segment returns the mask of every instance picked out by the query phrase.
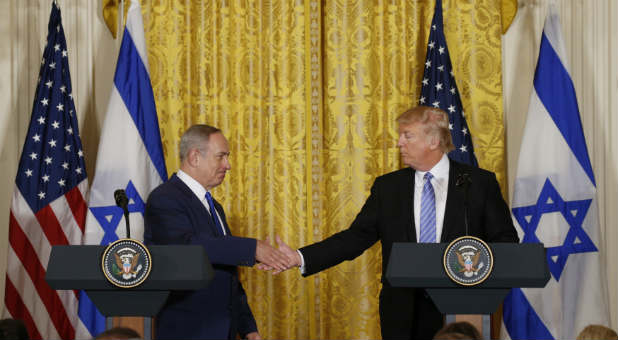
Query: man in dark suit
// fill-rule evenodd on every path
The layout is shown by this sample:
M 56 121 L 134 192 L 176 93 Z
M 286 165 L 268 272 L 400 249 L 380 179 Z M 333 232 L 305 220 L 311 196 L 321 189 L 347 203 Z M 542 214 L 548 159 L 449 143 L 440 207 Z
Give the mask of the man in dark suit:
M 448 115 L 443 111 L 436 108 L 420 106 L 404 112 L 397 120 L 399 127 L 399 138 L 398 145 L 403 161 L 408 167 L 376 178 L 369 197 L 350 227 L 319 242 L 294 251 L 277 238 L 280 247 L 300 269 L 303 276 L 311 275 L 347 260 L 353 260 L 378 241 L 382 243 L 382 286 L 379 309 L 382 334 L 383 339 L 430 339 L 443 326 L 443 317 L 423 289 L 401 288 L 391 287 L 384 278 L 393 242 L 448 242 L 466 234 L 464 225 L 464 201 L 468 206 L 469 235 L 478 237 L 488 242 L 518 242 L 518 237 L 513 225 L 507 205 L 502 197 L 495 175 L 491 172 L 449 160 L 446 153 L 454 149 L 450 135 Z M 464 189 L 456 184 L 464 178 L 469 178 L 468 194 L 464 197 Z
M 152 191 L 148 199 L 145 211 L 145 230 L 144 237 L 146 244 L 168 245 L 175 244 L 200 245 L 204 247 L 215 272 L 214 279 L 205 290 L 173 292 L 156 319 L 156 339 L 236 339 L 237 335 L 249 339 L 260 339 L 255 320 L 248 304 L 245 292 L 238 278 L 237 265 L 253 266 L 256 261 L 281 270 L 289 266 L 287 257 L 264 241 L 232 236 L 222 206 L 210 195 L 210 190 L 222 183 L 226 173 L 230 169 L 228 142 L 219 129 L 205 125 L 193 125 L 182 135 L 180 143 L 181 169 L 167 181 Z

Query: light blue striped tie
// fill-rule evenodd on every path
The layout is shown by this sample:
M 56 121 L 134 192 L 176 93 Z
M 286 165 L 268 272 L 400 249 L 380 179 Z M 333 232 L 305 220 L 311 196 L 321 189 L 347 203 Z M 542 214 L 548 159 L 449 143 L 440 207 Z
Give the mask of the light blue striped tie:
M 427 172 L 424 176 L 425 182 L 423 189 L 421 198 L 420 221 L 420 243 L 436 243 L 436 222 L 435 195 L 431 180 L 433 177 L 431 173 Z

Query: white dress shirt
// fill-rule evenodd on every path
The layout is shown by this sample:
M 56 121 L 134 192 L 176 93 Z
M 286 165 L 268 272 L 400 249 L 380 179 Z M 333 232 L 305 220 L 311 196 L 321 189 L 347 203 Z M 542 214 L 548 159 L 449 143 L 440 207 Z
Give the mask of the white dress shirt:
M 436 238 L 435 242 L 439 243 L 442 232 L 448 189 L 450 163 L 446 154 L 443 155 L 439 162 L 431 169 L 429 171 L 433 176 L 431 183 L 433 187 L 435 196 L 436 220 Z M 420 238 L 420 218 L 421 200 L 423 188 L 425 181 L 424 177 L 427 172 L 416 170 L 415 175 L 413 200 L 414 204 L 414 218 L 416 233 L 416 237 L 417 243 Z
M 177 175 L 178 178 L 187 185 L 190 189 L 197 197 L 202 203 L 212 217 L 212 211 L 211 213 L 210 208 L 205 196 L 207 191 L 202 185 L 189 175 L 181 170 L 178 170 Z M 225 227 L 218 212 L 215 211 L 217 217 L 220 223 L 222 229 L 223 235 L 226 235 Z

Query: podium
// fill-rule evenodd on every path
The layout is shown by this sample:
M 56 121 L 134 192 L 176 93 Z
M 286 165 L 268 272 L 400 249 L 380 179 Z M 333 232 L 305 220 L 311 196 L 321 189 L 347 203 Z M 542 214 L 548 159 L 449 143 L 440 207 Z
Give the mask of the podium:
M 442 314 L 490 314 L 496 311 L 509 292 L 511 288 L 541 288 L 546 285 L 550 277 L 544 246 L 539 243 L 490 243 L 489 246 L 493 254 L 494 261 L 493 270 L 486 280 L 476 286 L 462 286 L 452 281 L 445 272 L 443 261 L 444 252 L 449 244 L 443 243 L 393 243 L 386 273 L 386 278 L 392 287 L 405 287 L 424 288 Z
M 84 290 L 88 296 L 103 315 L 107 317 L 116 316 L 135 316 L 152 317 L 156 315 L 163 306 L 172 290 L 197 290 L 206 288 L 214 276 L 214 271 L 202 246 L 175 245 L 163 246 L 148 246 L 152 259 L 152 267 L 149 277 L 139 286 L 132 288 L 119 288 L 108 281 L 103 274 L 101 262 L 105 246 L 89 245 L 80 246 L 53 246 L 46 274 L 46 280 L 52 289 L 59 290 Z

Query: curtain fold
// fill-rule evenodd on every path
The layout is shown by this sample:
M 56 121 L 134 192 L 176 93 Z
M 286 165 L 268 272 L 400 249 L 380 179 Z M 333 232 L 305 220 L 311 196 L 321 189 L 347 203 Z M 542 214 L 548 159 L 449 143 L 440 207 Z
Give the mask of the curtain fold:
M 260 238 L 279 236 L 292 247 L 299 247 L 322 239 L 349 226 L 364 202 L 375 177 L 401 167 L 398 151 L 395 118 L 418 101 L 428 36 L 434 1 L 309 0 L 261 1 L 143 0 L 142 4 L 152 80 L 167 166 L 172 174 L 179 166 L 177 145 L 181 134 L 190 124 L 205 123 L 220 127 L 230 141 L 232 170 L 222 185 L 213 194 L 224 206 L 232 232 L 236 235 Z M 381 270 L 380 245 L 377 244 L 358 258 L 308 278 L 302 278 L 296 269 L 275 276 L 250 268 L 241 268 L 241 277 L 262 336 L 267 338 L 318 339 L 380 338 L 378 304 Z M 492 0 L 444 0 L 445 32 L 451 54 L 455 75 L 481 167 L 495 171 L 504 191 L 505 165 L 501 65 L 501 36 L 505 20 L 502 3 Z

